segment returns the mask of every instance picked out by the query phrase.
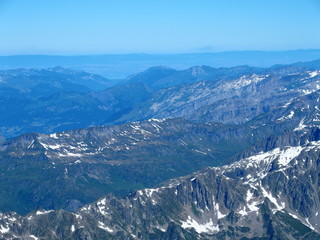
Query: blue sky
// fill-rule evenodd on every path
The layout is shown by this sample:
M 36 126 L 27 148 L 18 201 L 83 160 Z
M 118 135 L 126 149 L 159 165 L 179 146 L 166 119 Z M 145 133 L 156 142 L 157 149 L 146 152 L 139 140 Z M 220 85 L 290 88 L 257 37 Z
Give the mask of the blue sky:
M 94 54 L 117 53 L 170 53 L 193 52 L 211 52 L 237 50 L 278 50 L 311 49 L 320 48 L 320 0 L 192 0 L 80 0 L 0 0 L 0 55 L 21 54 Z

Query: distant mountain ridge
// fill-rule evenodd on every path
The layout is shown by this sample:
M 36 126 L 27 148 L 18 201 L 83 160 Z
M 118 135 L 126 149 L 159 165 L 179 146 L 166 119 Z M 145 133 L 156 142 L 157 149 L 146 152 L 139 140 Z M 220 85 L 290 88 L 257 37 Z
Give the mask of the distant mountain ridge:
M 91 91 L 82 83 L 87 81 L 96 83 L 102 81 L 101 77 L 84 73 L 76 73 L 67 69 L 42 70 L 45 74 L 49 74 L 51 81 L 23 88 L 21 83 L 18 88 L 6 87 L 0 82 L 0 94 L 3 85 L 0 101 L 2 103 L 0 110 L 0 134 L 6 137 L 11 137 L 28 132 L 35 132 L 50 133 L 78 128 L 101 125 L 112 125 L 155 118 L 163 118 L 182 117 L 197 122 L 204 122 L 241 123 L 251 119 L 258 115 L 276 108 L 292 99 L 309 93 L 319 87 L 319 60 L 314 62 L 277 66 L 267 69 L 245 66 L 217 69 L 206 66 L 199 66 L 179 71 L 162 67 L 154 67 L 120 82 L 101 91 Z M 31 70 L 27 77 L 28 81 L 39 81 L 40 70 Z M 19 76 L 29 70 L 15 70 L 10 73 Z M 6 74 L 2 71 L 4 79 Z M 224 110 L 228 105 L 228 111 Z
M 58 66 L 55 67 L 44 69 L 25 69 L 23 68 L 7 70 L 1 70 L 0 73 L 1 78 L 0 83 L 0 88 L 14 88 L 14 89 L 26 92 L 32 92 L 32 88 L 39 87 L 37 88 L 43 87 L 42 92 L 43 90 L 46 94 L 50 94 L 45 87 L 55 87 L 58 89 L 52 93 L 64 91 L 86 92 L 96 90 L 103 90 L 114 83 L 110 80 L 100 76 L 82 71 L 77 71 L 68 69 Z M 33 93 L 36 95 L 37 93 Z
M 31 55 L 0 56 L 0 69 L 25 68 L 44 68 L 53 67 L 59 65 L 69 68 L 87 71 L 104 76 L 111 79 L 122 79 L 131 74 L 141 72 L 148 68 L 159 65 L 163 65 L 172 68 L 180 70 L 195 66 L 208 65 L 216 68 L 223 67 L 232 67 L 242 65 L 248 65 L 258 67 L 270 67 L 276 64 L 291 64 L 297 62 L 302 62 L 311 61 L 316 59 L 320 59 L 320 50 L 316 49 L 308 50 L 274 51 L 232 51 L 224 52 L 202 53 L 161 54 L 116 54 L 69 56 Z

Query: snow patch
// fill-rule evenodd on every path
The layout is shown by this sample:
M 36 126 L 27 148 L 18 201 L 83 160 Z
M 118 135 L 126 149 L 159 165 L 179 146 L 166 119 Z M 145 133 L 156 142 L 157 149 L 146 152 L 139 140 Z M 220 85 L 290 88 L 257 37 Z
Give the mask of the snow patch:
M 284 117 L 278 118 L 277 120 L 281 121 L 285 120 L 290 119 L 294 116 L 294 111 L 291 111 L 289 115 Z
M 147 120 L 150 122 L 153 122 L 151 121 L 161 123 L 167 120 L 165 119 L 160 119 L 152 118 Z
M 49 137 L 54 139 L 58 139 L 58 137 L 56 133 L 52 134 L 50 134 Z
M 284 209 L 285 207 L 285 203 L 281 203 L 281 205 L 279 204 L 277 200 L 271 193 L 267 192 L 265 188 L 262 187 L 262 184 L 261 187 L 261 188 L 263 196 L 269 199 L 276 207 L 276 209 L 272 210 L 274 214 L 276 211 L 280 211 Z
M 39 238 L 33 235 L 31 235 L 28 237 L 35 239 L 35 240 L 39 240 Z
M 301 146 L 296 146 L 298 147 L 289 147 L 283 151 L 282 152 L 279 156 L 278 161 L 279 164 L 283 166 L 286 166 L 291 160 L 300 155 L 300 154 L 303 149 Z
M 39 143 L 46 149 L 53 149 L 54 150 L 59 149 L 63 147 L 64 146 L 59 144 L 53 145 L 49 145 L 42 142 Z
M 99 201 L 98 203 L 97 201 L 97 206 L 99 210 L 100 213 L 104 215 L 106 215 L 109 213 L 106 211 L 110 209 L 108 208 L 106 208 L 106 198 L 103 199 Z
M 61 157 L 82 157 L 83 155 L 79 153 L 74 153 L 65 151 L 64 153 L 59 153 L 58 156 Z
M 146 196 L 150 198 L 151 196 L 152 198 L 152 194 L 155 192 L 158 192 L 159 190 L 159 188 L 155 188 L 157 189 L 145 189 L 145 192 Z
M 98 226 L 99 228 L 109 232 L 111 233 L 115 231 L 114 230 L 105 225 L 103 222 L 98 221 Z
M 204 152 L 198 150 L 194 150 L 196 152 L 204 155 L 208 155 L 206 154 L 208 153 Z
M 249 85 L 253 83 L 257 83 L 267 78 L 270 75 L 262 75 L 252 74 L 251 76 L 249 75 L 245 75 L 241 77 L 237 80 L 230 83 L 227 83 L 223 85 L 224 88 L 229 89 L 235 88 L 236 89 L 242 88 Z
M 312 78 L 318 75 L 319 75 L 320 71 L 311 71 L 313 72 L 309 72 L 310 79 L 311 78 Z
M 304 125 L 305 117 L 300 121 L 300 122 L 298 126 L 298 127 L 295 128 L 294 131 L 300 131 L 304 129 L 304 128 L 308 126 Z
M 9 228 L 5 228 L 5 227 L 1 225 L 0 227 L 0 231 L 1 233 L 5 233 L 9 232 L 10 229 Z
M 200 224 L 189 216 L 188 217 L 187 221 L 182 221 L 182 223 L 181 227 L 185 229 L 188 228 L 194 228 L 196 232 L 201 233 L 211 233 L 218 232 L 219 230 L 219 226 L 213 224 L 212 219 L 210 219 L 210 221 L 204 224 Z
M 42 215 L 47 214 L 51 212 L 53 212 L 53 210 L 43 211 L 39 211 L 39 209 L 36 213 L 36 215 Z
M 228 214 L 222 214 L 219 209 L 219 205 L 217 202 L 214 206 L 215 212 L 216 210 L 217 218 L 219 219 L 223 218 Z

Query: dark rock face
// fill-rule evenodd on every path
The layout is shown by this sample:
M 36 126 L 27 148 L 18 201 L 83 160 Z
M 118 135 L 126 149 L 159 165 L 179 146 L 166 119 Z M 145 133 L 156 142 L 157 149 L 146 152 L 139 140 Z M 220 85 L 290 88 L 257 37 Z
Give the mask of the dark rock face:
M 278 148 L 243 159 L 230 165 L 216 168 L 209 168 L 189 176 L 176 179 L 156 188 L 140 190 L 124 198 L 117 198 L 110 195 L 94 203 L 85 206 L 75 213 L 66 212 L 60 210 L 52 211 L 38 210 L 23 217 L 13 213 L 0 214 L 0 235 L 5 239 L 13 238 L 26 239 L 38 238 L 47 239 L 316 239 L 320 238 L 319 189 L 320 141 L 312 141 L 301 146 Z

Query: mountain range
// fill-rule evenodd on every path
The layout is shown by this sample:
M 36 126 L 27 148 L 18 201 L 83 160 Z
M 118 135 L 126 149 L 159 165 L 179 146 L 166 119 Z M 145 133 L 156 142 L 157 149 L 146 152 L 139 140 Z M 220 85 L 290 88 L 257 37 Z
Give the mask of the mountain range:
M 320 61 L 277 66 L 262 68 L 244 66 L 228 68 L 194 67 L 184 70 L 176 70 L 165 67 L 154 67 L 120 81 L 114 82 L 96 75 L 60 68 L 41 70 L 21 69 L 2 72 L 0 89 L 11 89 L 2 95 L 4 103 L 18 100 L 24 104 L 20 111 L 14 101 L 11 108 L 1 107 L 3 112 L 1 133 L 7 138 L 0 138 L 0 225 L 0 239 L 210 239 L 320 239 L 319 199 L 320 97 Z M 8 126 L 9 112 L 14 113 L 12 126 Z M 46 92 L 37 91 L 42 84 L 47 84 Z M 75 90 L 70 91 L 71 86 L 76 86 Z M 39 125 L 33 124 L 36 118 Z
M 241 65 L 248 65 L 258 67 L 269 67 L 275 64 L 291 64 L 300 61 L 305 62 L 320 58 L 320 49 L 314 49 L 302 50 L 280 51 L 239 51 L 198 53 L 164 54 L 117 54 L 65 56 L 53 55 L 24 55 L 0 56 L 0 69 L 3 70 L 18 68 L 37 68 L 39 69 L 53 67 L 58 65 L 77 70 L 83 70 L 107 77 L 113 79 L 125 79 L 129 74 L 141 72 L 146 69 L 154 66 L 163 65 L 180 70 L 199 65 L 209 65 L 217 68 L 222 67 L 231 67 Z
M 319 165 L 320 135 L 319 128 L 314 128 L 298 138 L 301 143 L 297 146 L 278 147 L 266 152 L 262 152 L 231 164 L 220 167 L 208 168 L 188 176 L 172 180 L 156 188 L 149 188 L 137 191 L 124 198 L 119 198 L 109 195 L 81 208 L 75 213 L 58 210 L 54 211 L 39 209 L 25 216 L 20 216 L 13 212 L 1 214 L 0 226 L 0 233 L 4 239 L 142 239 L 316 239 L 320 238 L 319 215 Z
M 189 69 L 179 71 L 163 67 L 155 67 L 117 82 L 113 82 L 96 75 L 59 68 L 45 70 L 21 69 L 1 72 L 0 93 L 1 106 L 0 111 L 0 134 L 8 138 L 29 132 L 51 133 L 85 127 L 103 125 L 111 125 L 154 118 L 160 119 L 164 118 L 181 117 L 197 122 L 241 123 L 276 108 L 292 99 L 317 89 L 319 78 L 320 61 L 279 66 L 266 69 L 245 66 L 229 68 L 212 68 L 207 66 L 193 67 Z M 224 109 L 228 105 L 228 112 Z M 87 81 L 86 86 L 82 83 Z

